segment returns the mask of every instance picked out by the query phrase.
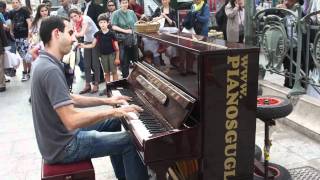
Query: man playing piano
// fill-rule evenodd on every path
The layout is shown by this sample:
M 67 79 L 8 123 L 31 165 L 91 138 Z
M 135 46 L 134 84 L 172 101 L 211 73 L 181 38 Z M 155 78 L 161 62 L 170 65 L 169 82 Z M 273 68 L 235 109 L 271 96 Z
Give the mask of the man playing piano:
M 69 163 L 97 157 L 110 156 L 111 161 L 117 178 L 129 180 L 141 180 L 148 179 L 147 171 L 140 159 L 137 153 L 129 133 L 125 131 L 121 131 L 120 117 L 129 117 L 128 113 L 143 111 L 140 107 L 134 105 L 130 105 L 126 107 L 100 110 L 101 111 L 80 111 L 75 107 L 87 107 L 103 105 L 112 105 L 124 103 L 131 98 L 125 96 L 121 96 L 109 98 L 86 97 L 78 95 L 70 94 L 66 81 L 63 68 L 61 61 L 62 57 L 70 51 L 74 38 L 72 29 L 68 21 L 56 16 L 52 16 L 42 21 L 40 29 L 40 36 L 45 46 L 45 50 L 41 51 L 37 61 L 34 62 L 31 90 L 32 108 L 33 117 L 36 137 L 39 149 L 45 162 L 50 164 L 55 163 Z

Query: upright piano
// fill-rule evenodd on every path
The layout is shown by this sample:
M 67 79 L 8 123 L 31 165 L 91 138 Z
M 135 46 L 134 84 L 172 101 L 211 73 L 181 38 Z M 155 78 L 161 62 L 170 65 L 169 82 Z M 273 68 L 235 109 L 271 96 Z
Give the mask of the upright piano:
M 139 154 L 143 162 L 155 172 L 158 180 L 169 179 L 230 180 L 248 180 L 253 179 L 256 117 L 256 105 L 258 74 L 259 48 L 236 43 L 228 43 L 222 40 L 206 38 L 183 33 L 173 34 L 161 33 L 136 33 L 141 37 L 149 38 L 165 45 L 176 48 L 180 54 L 180 65 L 185 68 L 185 64 L 189 64 L 186 72 L 166 61 L 165 66 L 155 67 L 145 62 L 137 62 L 128 78 L 113 82 L 108 84 L 107 88 L 110 95 L 127 95 L 133 97 L 132 103 L 143 107 L 144 111 L 137 116 L 132 115 L 132 120 L 123 119 L 124 127 L 132 133 Z M 184 172 L 184 175 L 178 176 L 173 171 Z

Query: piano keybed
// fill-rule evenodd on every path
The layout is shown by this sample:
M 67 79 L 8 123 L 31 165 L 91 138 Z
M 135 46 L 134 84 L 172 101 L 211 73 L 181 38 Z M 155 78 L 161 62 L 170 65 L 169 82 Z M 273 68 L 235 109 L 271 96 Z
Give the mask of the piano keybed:
M 132 98 L 130 102 L 130 104 L 134 104 L 139 106 L 145 110 L 138 115 L 140 116 L 133 116 L 133 120 L 129 120 L 130 124 L 134 125 L 136 129 L 136 130 L 140 131 L 140 132 L 144 138 L 149 137 L 155 134 L 162 133 L 172 129 L 172 128 L 165 125 L 161 123 L 160 122 L 151 111 L 138 97 L 131 89 L 126 89 L 122 88 L 122 89 L 113 90 L 111 95 L 123 95 L 128 96 Z

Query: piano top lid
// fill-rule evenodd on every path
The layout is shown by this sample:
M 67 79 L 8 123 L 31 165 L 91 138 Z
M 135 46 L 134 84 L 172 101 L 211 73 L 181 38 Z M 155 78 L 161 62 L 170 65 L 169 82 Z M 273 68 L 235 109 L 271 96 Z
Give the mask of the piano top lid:
M 180 128 L 182 124 L 187 118 L 190 113 L 193 109 L 196 99 L 189 95 L 181 89 L 176 86 L 157 73 L 152 70 L 148 67 L 143 64 L 138 62 L 139 63 L 135 63 L 135 66 L 133 70 L 129 75 L 128 80 L 134 90 L 144 97 L 153 108 L 174 128 Z
M 187 50 L 193 52 L 197 54 L 214 54 L 225 53 L 225 51 L 235 52 L 236 51 L 241 50 L 241 53 L 242 52 L 251 51 L 249 52 L 255 51 L 259 52 L 261 50 L 257 47 L 251 46 L 239 43 L 234 43 L 228 42 L 224 40 L 201 36 L 199 35 L 194 35 L 180 32 L 175 34 L 163 33 L 145 33 L 135 32 L 136 34 L 140 36 L 145 37 L 159 41 L 166 44 L 170 45 Z

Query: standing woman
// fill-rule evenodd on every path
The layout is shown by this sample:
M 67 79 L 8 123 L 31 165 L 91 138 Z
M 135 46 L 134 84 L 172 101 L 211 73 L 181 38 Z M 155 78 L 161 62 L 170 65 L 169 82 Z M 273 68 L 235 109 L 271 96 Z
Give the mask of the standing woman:
M 34 20 L 32 21 L 31 26 L 30 32 L 32 37 L 31 38 L 31 44 L 29 45 L 33 46 L 40 42 L 40 40 L 39 31 L 42 19 L 49 16 L 49 10 L 46 4 L 40 4 L 37 9 L 37 11 Z
M 193 4 L 191 8 L 191 10 L 193 14 L 194 19 L 193 24 L 194 22 L 193 26 L 196 33 L 196 34 L 204 36 L 208 36 L 209 26 L 208 28 L 210 16 L 210 12 L 208 4 L 203 0 L 193 0 Z
M 84 55 L 85 77 L 86 83 L 83 90 L 78 93 L 82 94 L 87 93 L 91 91 L 91 93 L 95 93 L 98 92 L 98 87 L 100 75 L 100 65 L 96 48 L 91 48 L 93 49 L 84 49 Z M 89 16 L 83 15 L 82 14 L 78 9 L 71 9 L 69 12 L 69 16 L 73 23 L 74 23 L 75 35 L 77 37 L 84 37 L 84 43 L 86 44 L 90 44 L 93 42 L 95 33 L 99 31 L 95 23 Z M 91 69 L 93 70 L 94 76 L 94 80 L 92 88 L 90 84 L 91 80 Z
M 5 31 L 4 32 L 3 26 L 3 22 L 0 22 L 0 92 L 4 92 L 6 89 L 5 75 L 4 70 L 4 47 L 8 46 L 8 42 Z
M 112 0 L 108 0 L 107 3 L 107 9 L 106 13 L 110 19 L 111 15 L 112 17 L 112 13 L 116 10 L 116 5 L 114 1 Z
M 162 0 L 162 6 L 158 7 L 155 11 L 152 16 L 152 20 L 159 20 L 163 18 L 165 18 L 164 28 L 165 27 L 176 27 L 177 19 L 177 14 L 175 10 L 169 6 L 170 2 L 170 0 Z
M 112 29 L 117 32 L 115 33 L 131 34 L 133 33 L 134 25 L 137 20 L 137 18 L 134 12 L 134 11 L 128 9 L 128 0 L 121 0 L 120 2 L 120 6 L 121 8 L 113 12 L 111 19 L 112 19 Z M 119 39 L 118 38 L 119 43 L 120 53 L 120 62 L 122 74 L 122 77 L 125 78 L 129 75 L 129 68 L 130 60 L 135 61 L 137 60 L 137 52 L 136 54 L 137 49 L 137 45 L 131 46 L 132 47 L 125 46 L 123 42 Z
M 226 15 L 228 20 L 227 21 L 227 41 L 232 42 L 238 42 L 243 43 L 244 37 L 244 18 L 245 20 L 244 13 L 244 1 L 242 0 L 230 0 L 230 2 L 226 5 L 225 10 Z

